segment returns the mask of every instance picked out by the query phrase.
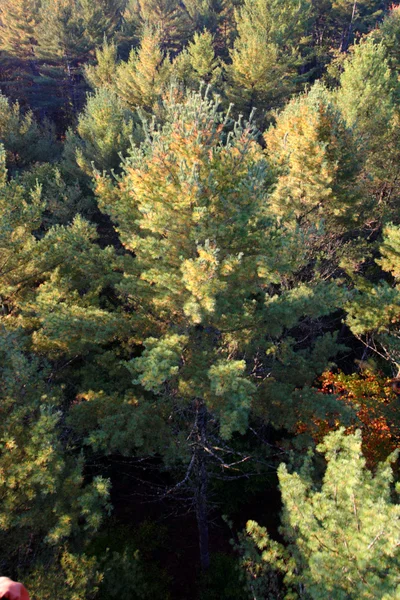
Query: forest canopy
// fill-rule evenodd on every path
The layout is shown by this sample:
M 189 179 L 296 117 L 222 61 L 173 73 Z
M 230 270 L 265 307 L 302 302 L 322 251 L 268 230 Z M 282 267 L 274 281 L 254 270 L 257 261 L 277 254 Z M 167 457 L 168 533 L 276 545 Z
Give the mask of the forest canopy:
M 375 0 L 1 0 L 0 15 L 0 574 L 22 580 L 34 600 L 165 600 L 396 599 L 400 593 L 400 482 L 397 461 L 400 427 L 400 5 Z

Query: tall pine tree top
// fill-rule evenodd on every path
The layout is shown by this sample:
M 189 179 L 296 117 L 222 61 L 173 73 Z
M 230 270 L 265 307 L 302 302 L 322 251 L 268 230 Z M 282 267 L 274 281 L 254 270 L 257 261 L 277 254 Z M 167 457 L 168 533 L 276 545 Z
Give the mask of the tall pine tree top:
M 5 51 L 8 55 L 22 59 L 33 58 L 35 53 L 36 39 L 36 28 L 40 19 L 39 11 L 42 0 L 3 0 L 0 7 L 0 51 Z

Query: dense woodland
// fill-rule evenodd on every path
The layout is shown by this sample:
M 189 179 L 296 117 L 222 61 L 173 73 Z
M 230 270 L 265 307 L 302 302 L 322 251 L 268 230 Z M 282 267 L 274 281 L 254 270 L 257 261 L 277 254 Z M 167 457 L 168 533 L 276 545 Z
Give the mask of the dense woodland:
M 0 574 L 23 580 L 35 600 L 295 600 L 394 600 L 400 597 L 400 481 L 396 450 L 400 441 L 400 294 L 400 6 L 376 0 L 0 0 Z

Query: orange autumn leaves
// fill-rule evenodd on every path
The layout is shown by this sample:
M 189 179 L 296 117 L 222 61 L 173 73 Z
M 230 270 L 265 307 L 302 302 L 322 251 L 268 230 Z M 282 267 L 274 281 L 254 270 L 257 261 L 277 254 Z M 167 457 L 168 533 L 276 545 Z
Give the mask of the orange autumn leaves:
M 354 410 L 354 416 L 351 425 L 347 427 L 347 432 L 352 433 L 357 429 L 362 429 L 363 451 L 368 466 L 373 467 L 378 462 L 383 460 L 400 445 L 400 397 L 394 393 L 390 379 L 368 370 L 350 375 L 346 375 L 342 372 L 334 373 L 327 371 L 319 378 L 320 392 L 324 394 L 335 394 L 340 400 Z M 334 425 L 323 419 L 313 424 L 315 442 L 321 442 L 324 436 L 336 426 L 339 422 Z M 302 422 L 299 426 L 299 432 L 306 432 L 310 429 Z

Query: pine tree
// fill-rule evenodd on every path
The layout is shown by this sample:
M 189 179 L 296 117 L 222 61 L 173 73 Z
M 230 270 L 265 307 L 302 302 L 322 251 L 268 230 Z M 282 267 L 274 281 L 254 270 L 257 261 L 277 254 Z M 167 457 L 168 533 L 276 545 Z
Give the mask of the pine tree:
M 393 5 L 390 11 L 381 24 L 380 27 L 373 31 L 370 35 L 379 42 L 380 40 L 385 47 L 391 68 L 398 73 L 400 70 L 400 7 L 397 5 Z
M 335 55 L 345 53 L 358 37 L 374 28 L 384 14 L 390 3 L 383 0 L 314 0 L 313 5 L 314 20 L 313 37 L 316 48 L 316 57 L 320 68 L 330 62 Z
M 40 187 L 29 190 L 13 179 L 8 181 L 5 166 L 5 153 L 1 152 L 0 203 L 1 222 L 0 239 L 0 293 L 1 297 L 0 334 L 1 377 L 0 408 L 0 528 L 1 569 L 10 573 L 22 568 L 34 579 L 39 578 L 44 563 L 54 573 L 72 551 L 79 555 L 100 525 L 108 505 L 108 482 L 100 477 L 83 481 L 83 457 L 78 458 L 72 444 L 66 443 L 67 432 L 61 440 L 64 399 L 62 387 L 53 381 L 51 366 L 43 357 L 35 357 L 32 351 L 32 302 L 39 285 L 58 272 L 74 237 L 77 233 L 77 228 L 55 230 L 49 238 L 38 236 L 44 207 L 40 195 Z M 70 590 L 63 598 L 72 600 L 76 584 L 70 579 Z M 70 570 L 66 568 L 64 577 L 57 574 L 59 584 L 64 586 Z M 88 561 L 87 583 L 91 580 L 89 565 L 95 568 L 95 561 Z M 23 306 L 30 306 L 25 314 Z M 30 552 L 33 544 L 35 552 Z
M 316 449 L 326 457 L 327 465 L 321 487 L 315 479 L 313 466 L 310 457 L 298 472 L 289 473 L 286 465 L 281 465 L 278 474 L 283 503 L 282 525 L 281 532 L 287 545 L 283 546 L 270 538 L 266 530 L 253 521 L 247 523 L 247 538 L 242 539 L 243 558 L 242 563 L 248 574 L 248 584 L 251 597 L 257 599 L 268 597 L 271 579 L 271 571 L 275 570 L 283 574 L 284 589 L 277 598 L 309 598 L 313 600 L 324 600 L 328 597 L 334 600 L 345 598 L 356 599 L 382 598 L 393 600 L 398 596 L 400 589 L 398 573 L 400 558 L 398 544 L 400 521 L 400 507 L 392 498 L 393 473 L 391 463 L 395 456 L 380 465 L 374 475 L 366 468 L 361 449 L 361 433 L 346 436 L 342 429 L 328 435 Z
M 59 153 L 59 148 L 56 139 L 54 128 L 49 122 L 45 121 L 41 124 L 37 122 L 30 110 L 23 115 L 18 103 L 11 104 L 7 98 L 0 93 L 0 142 L 4 144 L 7 155 L 7 166 L 11 169 L 18 169 L 26 167 L 36 161 L 46 162 L 56 158 Z
M 5 52 L 10 56 L 20 59 L 32 59 L 35 53 L 36 39 L 36 30 L 40 17 L 39 11 L 41 0 L 3 0 L 0 9 L 0 51 Z
M 160 35 L 147 27 L 144 32 L 139 50 L 132 50 L 128 61 L 120 63 L 117 70 L 115 80 L 117 91 L 120 96 L 127 105 L 132 108 L 141 107 L 147 111 L 151 111 L 162 93 L 170 73 L 171 68 L 169 61 L 162 52 L 160 46 Z
M 45 382 L 50 372 L 39 361 L 24 353 L 24 342 L 17 335 L 7 331 L 2 317 L 0 344 L 2 360 L 1 426 L 0 433 L 2 448 L 0 455 L 1 472 L 0 485 L 1 508 L 0 515 L 0 543 L 3 550 L 2 555 L 10 567 L 23 546 L 26 552 L 34 537 L 38 543 L 44 541 L 50 549 L 60 550 L 68 538 L 82 532 L 79 521 L 86 520 L 87 534 L 97 530 L 102 520 L 102 510 L 108 499 L 108 483 L 99 477 L 91 484 L 83 486 L 82 470 L 83 460 L 72 460 L 64 454 L 58 435 L 58 428 L 61 417 L 59 391 Z M 25 423 L 31 423 L 28 431 Z
M 179 80 L 184 82 L 187 86 L 198 87 L 202 82 L 214 85 L 218 84 L 221 80 L 222 71 L 213 46 L 213 37 L 210 32 L 206 31 L 200 33 L 195 33 L 193 40 L 186 49 L 181 52 L 175 60 L 172 67 L 173 73 Z
M 230 53 L 231 63 L 227 68 L 229 96 L 248 114 L 254 106 L 261 110 L 269 110 L 281 102 L 283 96 L 287 96 L 294 87 L 294 80 L 301 43 L 307 34 L 310 4 L 306 1 L 298 2 L 291 0 L 285 0 L 284 6 L 275 0 L 264 2 L 257 0 L 246 0 L 237 13 L 237 38 Z
M 330 230 L 334 227 L 338 233 L 338 227 L 348 229 L 357 218 L 361 218 L 358 179 L 360 171 L 357 142 L 336 106 L 330 93 L 321 84 L 315 84 L 310 92 L 292 100 L 276 118 L 276 124 L 269 129 L 264 136 L 268 155 L 275 173 L 276 185 L 270 201 L 274 211 L 285 219 L 290 219 L 290 215 L 302 226 L 309 224 L 316 226 L 322 219 Z
M 357 272 L 353 274 L 354 283 L 356 292 L 352 301 L 346 306 L 347 314 L 346 320 L 352 332 L 366 347 L 370 353 L 376 353 L 378 357 L 384 358 L 394 369 L 395 376 L 400 368 L 399 319 L 399 290 L 400 268 L 399 256 L 400 244 L 400 227 L 390 224 L 383 229 L 383 240 L 380 246 L 380 256 L 375 261 L 381 268 L 386 276 L 377 283 L 369 281 L 367 277 L 363 277 Z
M 373 37 L 369 37 L 355 46 L 345 63 L 337 95 L 337 103 L 349 126 L 354 128 L 360 137 L 363 149 L 366 154 L 365 170 L 370 183 L 370 190 L 379 202 L 377 209 L 384 209 L 386 198 L 396 200 L 399 192 L 397 171 L 398 157 L 398 141 L 400 137 L 400 116 L 397 99 L 400 88 L 396 76 L 391 70 L 383 43 L 376 44 Z M 396 206 L 395 202 L 390 205 L 392 210 Z M 383 218 L 378 213 L 376 213 L 377 218 Z
M 117 56 L 117 48 L 114 42 L 109 43 L 105 38 L 101 48 L 96 49 L 96 65 L 86 65 L 84 69 L 84 75 L 86 80 L 92 89 L 104 87 L 112 88 L 115 80 L 117 65 L 118 61 Z
M 78 214 L 89 219 L 94 215 L 96 205 L 95 200 L 89 190 L 83 185 L 81 172 L 81 177 L 71 176 L 65 167 L 64 161 L 55 164 L 47 163 L 35 164 L 19 175 L 19 180 L 24 189 L 34 189 L 38 183 L 41 190 L 41 198 L 44 205 L 44 210 L 42 218 L 41 230 L 46 231 L 54 225 L 69 225 Z
M 174 0 L 137 0 L 140 12 L 142 22 L 148 26 L 159 31 L 159 42 L 163 51 L 168 52 L 170 51 L 175 52 L 181 48 L 189 38 L 191 34 L 192 27 L 190 19 L 184 4 L 179 4 Z
M 99 88 L 94 95 L 89 96 L 84 111 L 80 114 L 75 135 L 70 134 L 67 139 L 67 146 L 72 145 L 75 149 L 77 164 L 90 176 L 93 172 L 93 168 L 101 171 L 115 169 L 119 167 L 121 161 L 120 154 L 124 155 L 131 145 L 135 127 L 133 115 L 123 107 L 121 102 L 114 92 L 105 88 Z M 71 152 L 69 147 L 65 147 L 65 153 Z
M 93 49 L 89 38 L 76 0 L 43 0 L 41 8 L 41 22 L 37 30 L 38 45 L 35 52 L 40 63 L 41 87 L 44 92 L 41 102 L 41 108 L 56 119 L 62 122 L 62 117 L 66 117 L 67 121 L 78 111 L 84 101 L 84 91 L 83 80 L 81 76 L 81 66 L 87 59 Z
M 344 71 L 340 80 L 340 90 L 337 95 L 338 103 L 350 126 L 356 125 L 364 135 L 370 138 L 379 135 L 378 131 L 382 129 L 384 123 L 391 120 L 397 85 L 386 58 L 386 52 L 383 44 L 376 44 L 372 37 L 368 37 L 360 43 L 355 45 L 344 66 Z M 376 115 L 374 119 L 370 118 L 372 114 Z
M 43 1 L 41 8 L 41 19 L 40 26 L 37 33 L 38 37 L 38 47 L 36 51 L 37 58 L 55 63 L 63 63 L 69 71 L 86 58 L 90 44 L 85 29 L 85 25 L 75 0 L 55 0 L 53 1 Z
M 120 21 L 122 8 L 124 3 L 123 0 L 79 0 L 77 7 L 78 12 L 82 18 L 84 26 L 85 36 L 87 36 L 92 49 L 100 46 L 105 39 L 111 39 L 115 33 Z
M 227 72 L 229 85 L 228 96 L 246 115 L 250 114 L 252 109 L 261 106 L 261 110 L 270 109 L 279 102 L 281 97 L 287 92 L 287 79 L 289 74 L 285 64 L 280 62 L 278 58 L 278 50 L 276 46 L 266 44 L 266 39 L 262 33 L 254 32 L 249 33 L 245 32 L 239 36 L 230 55 L 232 64 L 227 67 Z
M 164 461 L 180 470 L 184 483 L 191 482 L 198 523 L 202 565 L 206 568 L 209 560 L 207 542 L 207 491 L 211 458 L 235 432 L 246 433 L 251 414 L 277 426 L 295 427 L 301 413 L 306 420 L 316 411 L 324 414 L 331 409 L 323 405 L 310 385 L 339 348 L 331 334 L 317 336 L 314 347 L 303 350 L 296 349 L 296 325 L 307 314 L 312 321 L 329 313 L 342 302 L 342 293 L 337 286 L 318 282 L 286 284 L 303 264 L 302 243 L 297 234 L 286 230 L 268 212 L 267 189 L 267 163 L 251 126 L 231 123 L 229 136 L 223 132 L 228 123 L 214 101 L 192 93 L 182 102 L 173 91 L 165 105 L 163 126 L 145 125 L 145 141 L 127 158 L 118 188 L 114 188 L 109 179 L 98 177 L 97 189 L 100 205 L 116 223 L 122 244 L 136 259 L 126 256 L 124 279 L 118 289 L 132 319 L 131 330 L 137 333 L 130 343 L 142 345 L 141 355 L 125 362 L 139 391 L 131 407 L 120 399 L 119 418 L 115 417 L 116 400 L 98 397 L 97 405 L 81 406 L 83 423 L 99 423 L 87 436 L 91 443 L 111 451 L 125 442 L 130 448 L 136 441 L 142 448 L 148 445 L 146 426 L 150 418 L 154 423 L 152 445 L 163 449 Z M 114 410 L 114 418 L 100 419 L 89 415 L 105 413 Z M 133 441 L 126 438 L 124 431 L 135 431 Z
M 194 25 L 196 32 L 200 32 L 205 29 L 209 31 L 213 34 L 217 34 L 218 28 L 221 21 L 221 14 L 224 8 L 224 0 L 185 0 L 185 7 Z
M 340 51 L 347 51 L 355 32 L 365 33 L 370 27 L 375 25 L 379 18 L 382 17 L 384 8 L 386 3 L 379 0 L 332 0 L 332 17 L 335 23 L 337 29 L 336 36 L 340 32 Z
M 208 83 L 215 83 L 219 76 L 220 72 L 218 60 L 216 60 L 215 53 L 213 46 L 213 37 L 208 31 L 204 31 L 202 34 L 196 33 L 193 38 L 193 40 L 189 45 L 187 51 L 190 58 L 190 64 L 194 72 L 195 77 L 199 80 Z
M 0 7 L 0 75 L 2 92 L 6 94 L 15 101 L 34 107 L 35 99 L 39 87 L 36 81 L 38 73 L 35 61 L 35 52 L 37 45 L 37 30 L 40 19 L 40 0 L 5 0 Z
M 99 298 L 103 289 L 120 278 L 115 272 L 114 250 L 110 247 L 103 250 L 93 242 L 96 237 L 95 227 L 77 216 L 69 226 L 51 228 L 45 235 L 41 230 L 44 206 L 40 188 L 36 182 L 34 189 L 24 188 L 19 180 L 12 179 L 1 191 L 1 210 L 2 228 L 0 253 L 2 268 L 0 275 L 0 293 L 8 327 L 27 327 L 32 335 L 31 350 L 38 349 L 42 356 L 58 355 L 69 348 L 79 354 L 79 349 L 87 351 L 92 343 L 96 344 L 104 334 L 104 339 L 114 335 L 118 328 L 117 318 L 106 310 L 99 308 Z M 104 326 L 102 334 L 100 320 Z
M 121 14 L 121 24 L 116 35 L 116 42 L 121 56 L 124 60 L 128 59 L 130 51 L 139 44 L 142 33 L 142 22 L 140 16 L 140 10 L 138 0 L 127 0 Z

